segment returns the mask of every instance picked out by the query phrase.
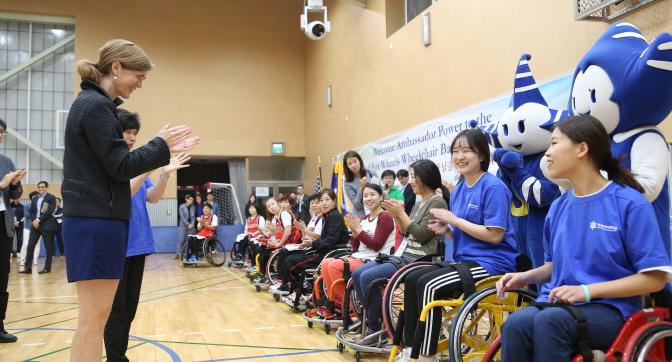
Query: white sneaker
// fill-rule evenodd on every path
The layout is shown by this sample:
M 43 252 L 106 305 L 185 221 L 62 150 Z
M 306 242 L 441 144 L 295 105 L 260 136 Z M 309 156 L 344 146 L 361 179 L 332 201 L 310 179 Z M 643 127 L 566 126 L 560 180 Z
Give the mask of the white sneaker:
M 296 293 L 292 293 L 287 296 L 282 298 L 283 303 L 284 302 L 291 307 L 294 307 L 294 301 L 296 297 Z
M 395 358 L 395 362 L 410 362 L 411 348 L 409 347 L 405 347 L 401 352 L 397 354 Z

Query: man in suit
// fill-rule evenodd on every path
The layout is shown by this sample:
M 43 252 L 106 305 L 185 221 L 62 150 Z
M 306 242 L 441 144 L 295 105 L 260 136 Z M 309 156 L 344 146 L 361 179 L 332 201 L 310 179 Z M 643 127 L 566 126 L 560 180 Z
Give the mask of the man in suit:
M 54 212 L 56 208 L 56 200 L 55 196 L 47 192 L 48 186 L 48 182 L 44 181 L 40 181 L 37 186 L 39 194 L 31 199 L 30 215 L 32 219 L 32 227 L 30 230 L 26 260 L 24 266 L 24 270 L 19 272 L 22 274 L 32 274 L 33 253 L 36 245 L 41 237 L 43 238 L 46 251 L 46 259 L 44 267 L 39 273 L 49 273 L 51 270 L 51 266 L 54 249 L 54 245 L 53 241 L 54 235 L 58 228 L 58 224 L 54 216 Z
M 401 190 L 404 196 L 404 206 L 406 214 L 410 215 L 412 209 L 415 204 L 416 200 L 416 195 L 413 190 L 411 185 L 409 183 L 409 172 L 405 169 L 401 169 L 397 171 L 397 178 L 401 185 Z
M 3 155 L 0 155 L 0 173 L 3 177 L 0 181 L 0 192 L 2 197 L 0 197 L 0 343 L 11 343 L 17 341 L 17 337 L 8 333 L 4 328 L 4 320 L 6 316 L 9 295 L 7 290 L 10 268 L 10 257 L 14 232 L 14 212 L 10 205 L 10 199 L 19 199 L 23 191 L 20 181 L 26 174 L 26 170 L 16 170 L 12 160 Z M 0 142 L 4 141 L 7 134 L 7 124 L 0 118 Z
M 194 199 L 192 195 L 188 194 L 185 197 L 185 203 L 181 204 L 178 209 L 179 221 L 179 232 L 177 244 L 177 254 L 175 258 L 176 260 L 180 260 L 186 237 L 195 233 L 196 220 L 195 211 L 195 206 L 193 205 Z
M 295 204 L 293 210 L 295 216 L 299 219 L 304 221 L 304 223 L 308 224 L 311 218 L 310 212 L 309 197 L 308 195 L 305 195 L 303 185 L 297 185 L 297 195 L 295 200 Z

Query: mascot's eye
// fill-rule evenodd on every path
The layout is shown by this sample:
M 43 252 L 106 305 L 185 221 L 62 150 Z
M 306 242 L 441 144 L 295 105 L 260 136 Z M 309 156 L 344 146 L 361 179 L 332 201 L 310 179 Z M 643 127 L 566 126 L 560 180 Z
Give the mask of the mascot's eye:
M 524 120 L 519 120 L 518 125 L 518 129 L 521 134 L 525 132 L 525 127 Z
M 572 97 L 572 107 L 575 111 L 576 107 L 576 98 L 574 97 Z
M 596 91 L 597 90 L 593 89 L 591 91 L 590 89 L 591 99 L 592 103 L 596 103 Z
M 503 131 L 505 136 L 508 136 L 508 125 L 503 125 Z

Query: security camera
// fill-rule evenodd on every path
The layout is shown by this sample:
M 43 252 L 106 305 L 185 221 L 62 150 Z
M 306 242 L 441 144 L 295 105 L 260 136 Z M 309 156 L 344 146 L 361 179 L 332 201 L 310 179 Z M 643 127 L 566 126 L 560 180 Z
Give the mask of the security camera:
M 319 40 L 323 39 L 326 35 L 326 27 L 324 23 L 320 21 L 315 21 L 308 24 L 305 30 L 305 33 L 308 38 L 312 40 Z
M 320 40 L 324 38 L 327 33 L 331 31 L 331 25 L 327 17 L 327 8 L 323 4 L 323 0 L 307 0 L 304 4 L 304 11 L 300 18 L 300 24 L 301 28 L 309 39 L 314 40 Z M 319 12 L 323 13 L 323 21 L 313 21 L 308 24 L 308 14 Z

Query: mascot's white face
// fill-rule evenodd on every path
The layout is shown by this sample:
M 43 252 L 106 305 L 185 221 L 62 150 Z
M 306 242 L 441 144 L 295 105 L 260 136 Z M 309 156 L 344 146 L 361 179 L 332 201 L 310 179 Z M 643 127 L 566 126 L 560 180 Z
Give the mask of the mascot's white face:
M 535 154 L 546 151 L 550 145 L 550 138 L 551 132 L 539 127 L 550 119 L 551 114 L 547 106 L 537 103 L 526 103 L 514 110 L 512 106 L 506 110 L 499 121 L 497 131 L 499 140 L 503 148 L 512 151 L 521 153 L 525 156 Z
M 614 86 L 609 76 L 605 70 L 599 66 L 591 65 L 583 72 L 579 71 L 574 80 L 571 102 L 572 112 L 574 115 L 583 114 L 588 114 L 598 119 L 604 126 L 609 134 L 615 130 L 619 122 L 619 105 L 610 99 L 614 90 Z

